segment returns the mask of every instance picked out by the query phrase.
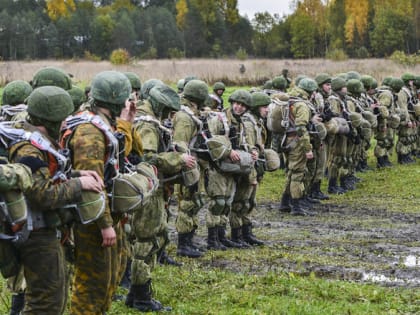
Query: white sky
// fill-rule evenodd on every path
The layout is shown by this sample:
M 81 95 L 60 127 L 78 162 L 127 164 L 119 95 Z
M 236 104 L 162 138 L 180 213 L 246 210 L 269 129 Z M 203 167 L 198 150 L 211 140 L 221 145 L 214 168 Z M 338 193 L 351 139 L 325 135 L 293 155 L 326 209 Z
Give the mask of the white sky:
M 288 14 L 292 13 L 289 7 L 291 2 L 290 0 L 238 0 L 238 6 L 239 14 L 243 16 L 247 15 L 250 20 L 254 19 L 253 18 L 255 13 L 259 12 L 263 12 L 267 11 L 272 15 L 278 13 L 282 18 L 283 14 Z

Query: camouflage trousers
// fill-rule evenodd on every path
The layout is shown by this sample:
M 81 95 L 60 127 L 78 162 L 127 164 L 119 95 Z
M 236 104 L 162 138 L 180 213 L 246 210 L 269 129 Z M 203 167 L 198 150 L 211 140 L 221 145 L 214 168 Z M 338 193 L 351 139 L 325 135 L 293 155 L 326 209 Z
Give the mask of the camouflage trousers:
M 340 169 L 345 166 L 347 158 L 346 156 L 347 144 L 347 137 L 344 135 L 335 135 L 330 142 L 328 153 L 328 170 L 329 178 L 338 178 Z
M 417 134 L 417 132 L 416 128 L 410 128 L 407 126 L 400 126 L 398 132 L 398 139 L 396 145 L 396 152 L 399 154 L 405 155 L 410 154 L 413 150 L 414 147 L 415 149 L 416 144 L 414 139 Z
M 326 164 L 326 149 L 324 143 L 316 148 L 313 148 L 314 159 L 307 160 L 305 178 L 304 182 L 305 188 L 307 194 L 311 188 L 313 183 L 317 181 L 321 181 L 324 176 Z
M 24 275 L 27 285 L 25 293 L 25 303 L 24 314 L 32 314 L 37 315 L 41 314 L 52 315 L 62 314 L 64 311 L 67 293 L 65 289 L 65 269 L 64 254 L 55 229 L 45 229 L 37 231 L 33 231 L 26 242 L 19 247 L 19 254 L 24 271 Z
M 394 129 L 390 128 L 382 128 L 384 129 L 376 130 L 375 134 L 376 144 L 374 151 L 374 153 L 375 157 L 379 157 L 388 156 L 392 154 L 392 149 L 394 145 L 395 131 Z
M 285 186 L 285 190 L 286 194 L 290 194 L 293 199 L 298 199 L 303 197 L 305 188 L 304 182 L 307 160 L 304 148 L 300 142 L 297 142 L 296 146 L 290 151 L 286 153 L 287 167 L 287 178 Z
M 146 283 L 151 277 L 151 273 L 157 261 L 157 253 L 166 247 L 166 246 L 169 241 L 167 229 L 167 213 L 165 207 L 165 202 L 162 190 L 158 190 L 154 196 L 152 196 L 148 204 L 140 210 L 134 213 L 132 224 L 136 239 L 133 248 L 133 252 L 131 270 L 131 281 L 132 285 L 141 285 Z
M 234 197 L 236 184 L 233 176 L 229 174 L 224 174 L 210 167 L 207 174 L 207 183 L 206 188 L 207 194 L 210 200 L 209 205 L 209 210 L 206 215 L 206 224 L 209 229 L 217 226 L 226 226 L 228 220 L 227 219 L 230 213 Z
M 100 315 L 107 311 L 110 305 L 113 292 L 116 286 L 119 268 L 119 256 L 118 243 L 112 247 L 102 247 L 102 236 L 101 231 L 96 224 L 87 224 L 89 225 L 75 224 L 74 229 L 75 252 L 74 277 L 72 289 L 71 307 L 70 314 L 75 315 Z M 116 228 L 117 239 L 121 238 L 121 229 Z
M 229 219 L 231 228 L 238 228 L 244 225 L 250 224 L 251 222 L 250 214 L 256 205 L 256 191 L 257 187 L 256 170 L 255 169 L 247 176 L 242 176 L 236 179 L 236 188 L 233 200 L 232 209 L 230 213 Z

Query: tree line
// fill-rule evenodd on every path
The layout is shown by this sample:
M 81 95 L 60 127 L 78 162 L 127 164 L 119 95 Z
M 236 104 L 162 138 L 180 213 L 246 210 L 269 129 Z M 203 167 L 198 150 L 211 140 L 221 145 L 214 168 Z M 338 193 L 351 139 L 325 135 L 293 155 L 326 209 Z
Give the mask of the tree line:
M 0 58 L 4 60 L 59 58 L 83 58 L 108 59 L 112 51 L 119 48 L 127 50 L 132 57 L 141 58 L 219 57 L 300 58 L 327 57 L 337 54 L 358 58 L 390 56 L 396 49 L 412 55 L 420 50 L 420 0 L 364 0 L 360 1 L 346 0 L 294 0 L 289 2 L 294 9 L 290 15 L 282 16 L 268 12 L 260 12 L 251 18 L 238 15 L 237 0 L 98 0 L 91 1 L 71 0 L 0 0 Z

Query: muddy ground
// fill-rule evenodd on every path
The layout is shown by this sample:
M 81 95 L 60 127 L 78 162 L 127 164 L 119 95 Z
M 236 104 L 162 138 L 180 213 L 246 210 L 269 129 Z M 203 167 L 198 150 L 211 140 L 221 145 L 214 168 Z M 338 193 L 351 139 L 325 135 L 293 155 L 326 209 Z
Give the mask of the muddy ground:
M 357 207 L 339 204 L 330 201 L 314 208 L 317 215 L 312 217 L 298 217 L 278 211 L 279 203 L 260 203 L 254 217 L 254 233 L 260 238 L 266 241 L 266 246 L 251 249 L 247 255 L 242 255 L 243 250 L 230 250 L 226 252 L 212 252 L 196 262 L 205 267 L 214 267 L 236 272 L 259 274 L 269 271 L 288 272 L 304 275 L 314 274 L 320 278 L 366 282 L 373 282 L 386 286 L 420 287 L 420 215 L 392 212 L 379 208 Z M 202 223 L 198 233 L 199 238 L 204 245 L 206 232 L 204 225 L 204 215 L 200 215 Z M 176 238 L 175 233 L 171 233 L 172 238 Z M 172 248 L 173 255 L 176 249 Z

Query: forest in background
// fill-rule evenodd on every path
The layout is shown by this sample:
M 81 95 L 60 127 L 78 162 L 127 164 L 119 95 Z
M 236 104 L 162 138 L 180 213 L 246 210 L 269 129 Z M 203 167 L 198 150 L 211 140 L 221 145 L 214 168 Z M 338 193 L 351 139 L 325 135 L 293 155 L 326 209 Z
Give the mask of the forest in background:
M 379 58 L 389 56 L 397 51 L 415 55 L 420 51 L 420 0 L 297 0 L 289 1 L 293 9 L 291 15 L 283 16 L 262 11 L 251 18 L 238 15 L 237 0 L 100 0 L 91 1 L 70 0 L 0 0 L 0 60 L 69 59 L 108 60 L 112 51 L 124 48 L 132 58 L 141 59 L 168 58 L 220 58 L 233 57 L 244 59 L 249 57 L 260 58 L 328 58 L 336 60 L 347 58 Z

